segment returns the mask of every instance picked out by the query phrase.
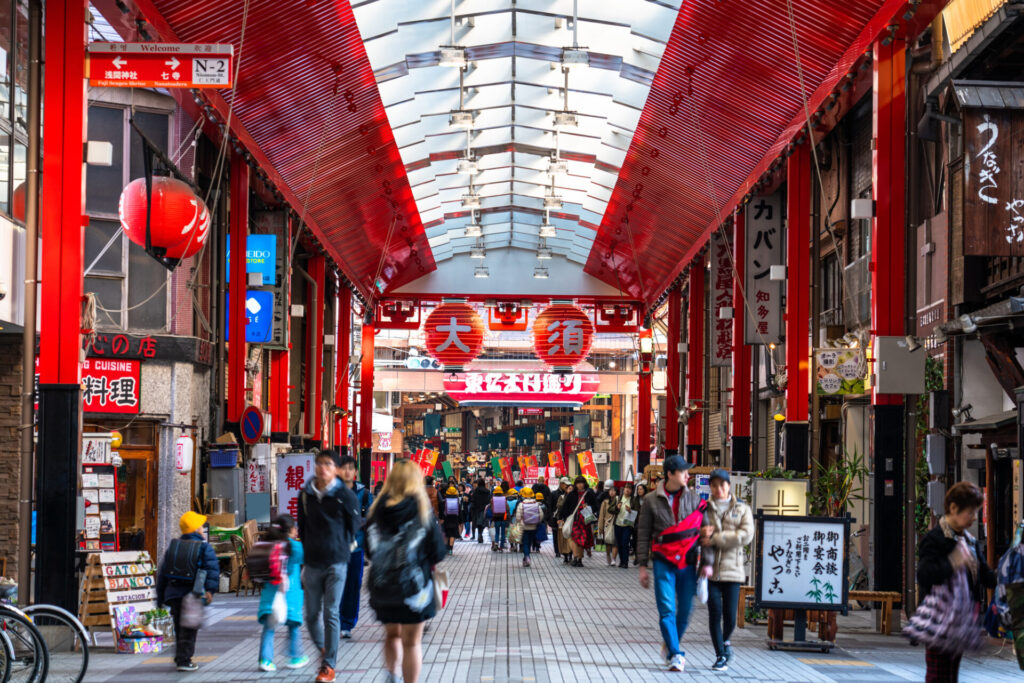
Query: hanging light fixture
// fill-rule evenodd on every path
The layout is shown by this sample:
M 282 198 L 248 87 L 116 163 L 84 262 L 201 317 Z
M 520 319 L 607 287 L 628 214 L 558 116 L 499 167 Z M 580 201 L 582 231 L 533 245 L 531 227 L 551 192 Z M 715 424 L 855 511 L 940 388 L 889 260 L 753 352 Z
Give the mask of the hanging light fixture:
M 459 160 L 457 168 L 457 173 L 467 175 L 475 175 L 479 170 L 479 166 L 478 161 L 474 158 L 467 158 Z
M 545 246 L 538 247 L 537 256 L 538 260 L 551 260 L 553 256 L 552 255 L 552 251 L 549 247 Z
M 487 266 L 481 265 L 475 268 L 474 273 L 474 278 L 489 278 L 489 271 Z
M 476 222 L 472 222 L 467 224 L 465 228 L 464 236 L 469 237 L 478 237 L 482 236 L 482 226 Z
M 540 238 L 553 238 L 557 236 L 557 232 L 555 226 L 550 221 L 550 219 L 547 215 L 540 227 L 539 234 Z
M 548 268 L 539 265 L 534 268 L 533 277 L 536 279 L 549 279 L 549 273 Z
M 478 239 L 476 245 L 471 248 L 470 254 L 470 258 L 475 259 L 485 259 L 485 249 Z
M 474 192 L 472 187 L 470 187 L 470 191 L 466 194 L 462 196 L 462 207 L 465 209 L 479 209 L 481 206 L 481 199 L 480 195 Z
M 449 124 L 452 128 L 464 130 L 470 130 L 474 127 L 475 112 L 468 110 L 454 110 L 450 112 Z
M 568 173 L 567 165 L 567 161 L 556 156 L 550 158 L 549 161 L 548 173 L 553 176 L 558 175 L 564 175 Z
M 441 46 L 439 49 L 439 66 L 448 67 L 453 67 L 462 68 L 466 66 L 467 61 L 465 48 L 457 46 Z
M 553 187 L 551 193 L 544 196 L 544 207 L 546 210 L 555 209 L 559 210 L 562 208 L 563 204 L 561 196 L 553 194 Z

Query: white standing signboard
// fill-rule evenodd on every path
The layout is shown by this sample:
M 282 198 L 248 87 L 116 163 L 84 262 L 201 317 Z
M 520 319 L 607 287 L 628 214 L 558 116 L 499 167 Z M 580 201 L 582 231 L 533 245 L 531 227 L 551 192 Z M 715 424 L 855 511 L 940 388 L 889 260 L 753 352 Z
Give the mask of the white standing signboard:
M 756 580 L 756 603 L 759 608 L 846 610 L 848 593 L 846 555 L 849 524 L 849 518 L 799 517 L 759 515 L 757 519 L 757 536 L 758 546 Z
M 749 309 L 745 332 L 745 344 L 781 343 L 783 282 L 770 280 L 770 266 L 784 264 L 781 194 L 777 192 L 769 196 L 757 196 L 752 198 L 745 212 L 746 219 L 744 283 Z
M 286 513 L 297 519 L 298 493 L 307 481 L 314 476 L 315 468 L 315 458 L 313 453 L 279 455 L 277 459 L 277 506 L 278 514 Z

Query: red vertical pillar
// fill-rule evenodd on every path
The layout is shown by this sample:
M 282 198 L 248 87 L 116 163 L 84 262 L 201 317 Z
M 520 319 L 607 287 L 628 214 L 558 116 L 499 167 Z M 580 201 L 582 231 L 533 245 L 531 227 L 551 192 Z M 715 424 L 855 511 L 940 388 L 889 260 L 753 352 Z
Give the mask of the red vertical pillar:
M 703 259 L 699 259 L 689 266 L 688 318 L 687 385 L 686 389 L 687 403 L 691 411 L 687 425 L 687 437 L 686 441 L 687 459 L 694 464 L 699 463 L 703 445 L 704 373 L 704 329 L 705 307 L 705 272 Z
M 336 376 L 335 405 L 343 411 L 349 411 L 349 379 L 348 366 L 351 347 L 351 293 L 343 284 L 338 294 L 338 319 L 336 343 Z M 349 419 L 347 414 L 339 414 L 335 421 L 335 444 L 346 449 L 349 445 L 348 432 L 348 425 Z
M 746 317 L 744 300 L 745 228 L 745 212 L 741 209 L 734 214 L 733 230 L 734 260 L 736 271 L 734 281 L 733 304 L 732 397 L 732 437 L 731 441 L 732 469 L 738 471 L 749 471 L 751 464 L 751 348 L 744 343 Z
M 288 350 L 273 350 L 270 354 L 270 389 L 269 404 L 271 415 L 271 422 L 272 442 L 287 442 L 289 429 L 289 384 L 290 362 Z
M 308 273 L 315 283 L 307 283 L 307 308 L 306 343 L 305 347 L 312 357 L 307 359 L 306 388 L 306 431 L 313 442 L 319 442 L 323 439 L 322 400 L 323 372 L 323 346 L 325 299 L 325 259 L 321 254 L 311 258 L 308 263 Z
M 249 166 L 241 155 L 234 154 L 231 159 L 230 172 L 230 202 L 229 206 L 230 240 L 229 327 L 228 372 L 228 422 L 239 423 L 245 406 L 245 367 L 247 355 L 245 338 L 246 320 L 246 294 L 247 286 L 246 263 L 249 205 Z
M 639 338 L 640 351 L 639 358 L 638 393 L 636 439 L 636 471 L 642 473 L 645 467 L 650 464 L 651 442 L 652 361 L 653 353 L 653 337 L 650 329 L 640 331 Z
M 875 336 L 905 335 L 904 310 L 905 275 L 905 207 L 906 45 L 901 39 L 886 45 L 875 43 L 873 62 L 873 174 L 872 181 L 875 216 L 873 220 L 870 262 L 872 274 L 872 331 Z M 869 461 L 874 463 L 874 485 L 872 500 L 875 506 L 875 518 L 894 522 L 872 526 L 875 548 L 885 547 L 896 549 L 875 563 L 874 585 L 877 590 L 897 591 L 905 588 L 910 595 L 914 585 L 913 553 L 905 560 L 900 550 L 913 529 L 914 479 L 907 480 L 906 465 L 913 472 L 913 460 L 907 463 L 903 397 L 872 392 L 872 441 Z M 903 497 L 910 497 L 909 507 Z
M 680 341 L 682 306 L 681 288 L 677 286 L 671 290 L 668 297 L 667 334 L 667 357 L 665 450 L 666 455 L 677 454 L 679 450 L 680 435 L 678 414 L 682 406 L 682 384 L 681 379 L 679 345 Z
M 83 150 L 86 121 L 86 100 L 84 59 L 86 50 L 86 5 L 84 0 L 51 0 L 45 4 L 45 67 L 42 200 L 40 204 L 42 249 L 40 339 L 40 369 L 37 459 L 38 465 L 36 567 L 45 568 L 45 580 L 35 581 L 35 601 L 54 604 L 74 612 L 77 608 L 77 587 L 75 581 L 75 503 L 78 486 L 81 421 L 81 401 L 79 359 L 81 351 L 81 321 L 85 211 Z M 34 354 L 34 349 L 26 348 L 23 353 Z
M 361 354 L 360 406 L 359 443 L 360 449 L 359 466 L 360 478 L 364 484 L 368 484 L 371 472 L 372 434 L 375 332 L 373 323 L 364 319 L 362 328 L 361 345 Z
M 787 269 L 785 326 L 786 343 L 785 347 L 787 379 L 786 396 L 785 461 L 787 469 L 806 471 L 810 465 L 808 456 L 809 376 L 810 233 L 811 189 L 809 144 L 802 144 L 795 147 L 787 163 Z

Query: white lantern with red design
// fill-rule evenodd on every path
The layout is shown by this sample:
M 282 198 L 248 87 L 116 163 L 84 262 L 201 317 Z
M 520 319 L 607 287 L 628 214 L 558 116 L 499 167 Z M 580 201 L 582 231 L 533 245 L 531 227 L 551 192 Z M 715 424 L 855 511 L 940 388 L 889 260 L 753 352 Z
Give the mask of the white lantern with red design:
M 434 309 L 426 320 L 424 330 L 427 353 L 444 365 L 446 372 L 461 372 L 467 364 L 480 354 L 486 334 L 483 320 L 475 310 L 466 303 L 446 302 Z
M 149 243 L 154 255 L 173 267 L 179 261 L 198 253 L 205 243 L 210 231 L 210 214 L 205 204 L 185 182 L 169 177 L 155 175 L 152 179 L 152 199 L 150 208 Z M 135 243 L 145 248 L 147 244 L 146 232 L 147 199 L 145 179 L 140 177 L 128 184 L 121 193 L 119 204 L 119 218 L 126 235 Z
M 192 471 L 194 456 L 194 443 L 192 437 L 183 435 L 177 438 L 175 446 L 175 469 L 183 476 L 187 475 Z
M 577 307 L 569 304 L 553 304 L 540 313 L 534 322 L 533 328 L 534 350 L 540 360 L 557 371 L 568 371 L 583 362 L 586 358 L 593 342 L 594 326 L 589 316 Z

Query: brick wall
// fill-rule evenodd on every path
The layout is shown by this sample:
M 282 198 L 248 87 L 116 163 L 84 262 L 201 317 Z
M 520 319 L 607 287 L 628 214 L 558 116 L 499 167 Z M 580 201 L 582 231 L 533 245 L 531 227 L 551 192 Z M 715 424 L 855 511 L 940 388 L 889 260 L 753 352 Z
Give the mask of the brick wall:
M 20 404 L 22 347 L 20 335 L 0 335 L 0 558 L 7 558 L 7 576 L 17 576 L 18 502 L 20 467 L 20 434 L 18 428 L 21 412 Z

